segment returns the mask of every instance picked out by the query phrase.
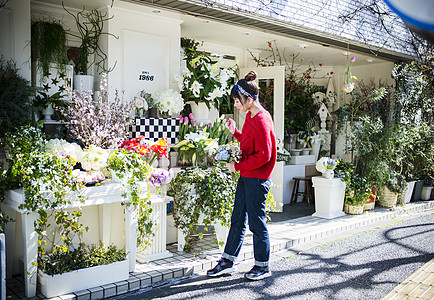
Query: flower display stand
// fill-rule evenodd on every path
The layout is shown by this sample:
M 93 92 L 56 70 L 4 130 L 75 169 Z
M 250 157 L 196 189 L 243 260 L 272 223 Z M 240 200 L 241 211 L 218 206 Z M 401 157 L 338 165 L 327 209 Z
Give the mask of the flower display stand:
M 346 184 L 339 178 L 328 179 L 324 177 L 320 176 L 311 177 L 312 179 L 315 195 L 315 212 L 312 216 L 320 218 L 331 219 L 339 217 L 346 215 L 343 211 L 344 205 L 345 190 Z
M 106 265 L 100 265 L 88 268 L 81 269 L 61 274 L 57 274 L 52 276 L 46 274 L 41 271 L 38 272 L 38 279 L 40 284 L 41 292 L 45 297 L 50 298 L 70 293 L 76 291 L 82 290 L 125 280 L 129 279 L 129 264 L 127 259 L 123 261 L 116 262 Z
M 5 195 L 5 200 L 2 204 L 2 208 L 5 213 L 17 221 L 8 223 L 5 227 L 7 256 L 7 275 L 11 278 L 13 271 L 19 271 L 24 275 L 25 295 L 29 298 L 34 297 L 36 293 L 38 268 L 36 263 L 37 261 L 38 236 L 34 228 L 34 223 L 39 216 L 35 213 L 20 209 L 19 207 L 24 201 L 24 189 L 8 190 Z M 109 245 L 111 240 L 113 217 L 113 203 L 118 204 L 123 201 L 121 185 L 109 181 L 98 186 L 88 187 L 81 191 L 85 199 L 84 203 L 78 202 L 70 204 L 66 208 L 97 206 L 98 226 L 100 227 L 93 231 L 105 245 Z M 125 209 L 125 243 L 129 266 L 123 276 L 128 278 L 128 271 L 134 271 L 135 264 L 136 234 L 133 219 L 129 210 Z M 24 270 L 19 270 L 21 256 L 23 258 Z M 75 290 L 81 290 L 85 288 L 79 287 Z M 110 273 L 112 270 L 106 270 L 105 273 Z M 84 284 L 86 281 L 78 280 Z M 47 293 L 52 293 L 47 288 Z M 79 271 L 73 274 L 80 274 Z M 111 264 L 106 267 L 110 268 Z
M 174 199 L 169 196 L 163 197 L 159 197 L 155 194 L 151 194 L 152 219 L 155 229 L 153 230 L 154 234 L 150 241 L 150 245 L 147 245 L 143 251 L 140 247 L 137 250 L 136 261 L 140 263 L 144 263 L 155 260 L 159 259 L 168 258 L 174 255 L 166 249 L 167 221 L 167 204 Z

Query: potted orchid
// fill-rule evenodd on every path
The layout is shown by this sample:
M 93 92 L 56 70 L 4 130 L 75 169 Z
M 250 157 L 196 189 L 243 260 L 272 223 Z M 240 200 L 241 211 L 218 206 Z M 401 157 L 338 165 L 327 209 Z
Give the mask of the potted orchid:
M 354 83 L 350 80 L 353 79 L 357 80 L 357 78 L 356 76 L 352 76 L 350 72 L 352 66 L 356 59 L 355 57 L 352 57 L 345 73 L 346 77 L 342 89 L 344 92 L 349 93 L 354 89 Z
M 319 171 L 323 176 L 324 177 L 328 179 L 332 179 L 334 176 L 334 170 L 338 164 L 339 162 L 336 160 L 332 159 L 328 157 L 322 157 L 317 161 L 315 166 L 317 171 Z

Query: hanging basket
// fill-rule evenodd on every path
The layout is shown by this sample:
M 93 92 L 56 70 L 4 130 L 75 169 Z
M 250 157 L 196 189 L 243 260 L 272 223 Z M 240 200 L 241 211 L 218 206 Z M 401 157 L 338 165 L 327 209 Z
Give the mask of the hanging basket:
M 392 192 L 385 186 L 384 185 L 383 190 L 381 197 L 379 197 L 377 201 L 380 206 L 387 208 L 391 208 L 395 207 L 397 203 L 398 193 Z
M 346 203 L 344 205 L 344 209 L 345 213 L 354 215 L 358 215 L 363 214 L 364 210 L 364 205 L 350 205 Z

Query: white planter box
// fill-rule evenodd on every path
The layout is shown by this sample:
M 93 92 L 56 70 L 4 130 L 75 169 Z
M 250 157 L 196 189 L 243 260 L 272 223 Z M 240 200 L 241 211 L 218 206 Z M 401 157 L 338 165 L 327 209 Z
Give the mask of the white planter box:
M 298 165 L 303 164 L 301 165 L 310 164 L 315 164 L 315 155 L 302 155 L 298 156 L 291 156 L 291 160 L 290 160 L 289 164 L 294 165 Z
M 127 280 L 129 277 L 129 264 L 127 259 L 123 261 L 116 262 L 106 265 L 102 265 L 78 270 L 53 276 L 47 275 L 41 271 L 38 271 L 38 277 L 41 287 L 41 292 L 45 297 L 49 298 L 70 293 L 76 291 L 80 291 L 86 289 L 100 286 L 120 281 Z

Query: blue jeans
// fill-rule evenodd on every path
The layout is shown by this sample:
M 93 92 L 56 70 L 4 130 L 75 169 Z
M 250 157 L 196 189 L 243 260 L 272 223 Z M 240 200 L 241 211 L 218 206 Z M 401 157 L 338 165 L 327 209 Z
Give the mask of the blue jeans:
M 268 231 L 266 225 L 266 215 L 265 210 L 266 198 L 271 186 L 271 179 L 265 180 L 254 178 L 248 178 L 240 176 L 237 186 L 233 210 L 231 218 L 231 225 L 225 247 L 222 257 L 234 261 L 239 254 L 243 243 L 247 221 L 248 220 L 250 230 L 253 234 L 253 241 L 255 265 L 260 266 L 268 266 L 270 254 L 270 243 Z

